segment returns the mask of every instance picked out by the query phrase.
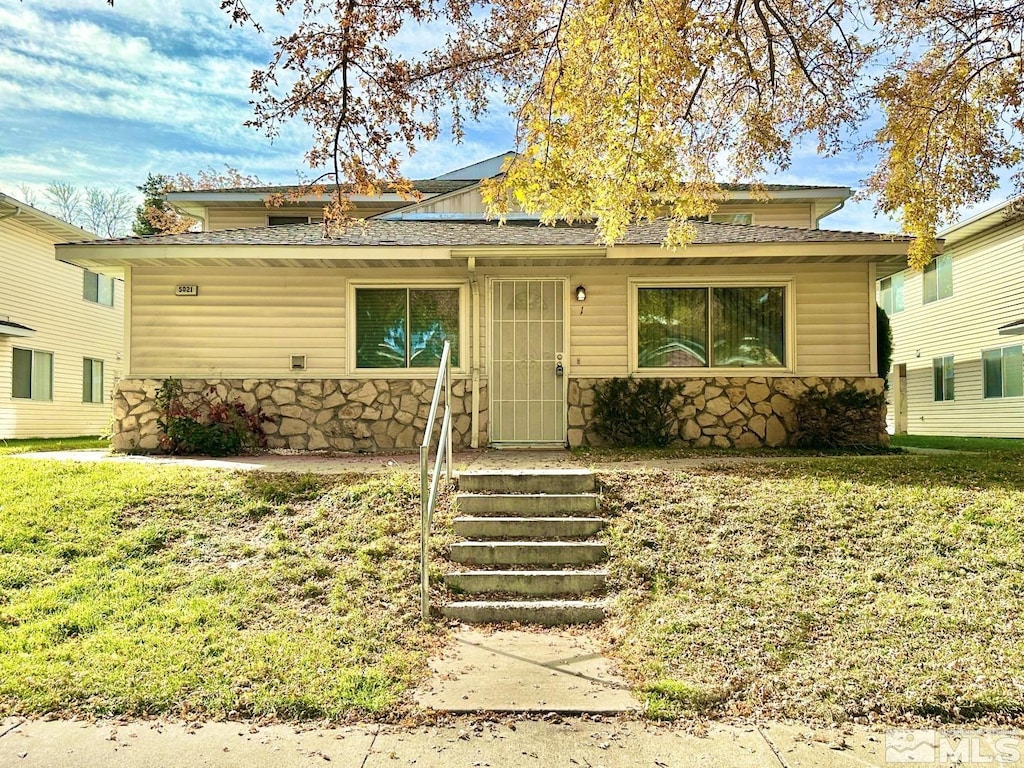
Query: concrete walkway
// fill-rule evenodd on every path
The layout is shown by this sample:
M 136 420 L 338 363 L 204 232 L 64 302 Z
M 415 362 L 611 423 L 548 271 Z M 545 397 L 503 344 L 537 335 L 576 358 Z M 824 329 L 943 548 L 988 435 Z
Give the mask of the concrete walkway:
M 860 728 L 817 730 L 779 723 L 754 725 L 692 724 L 692 731 L 676 730 L 635 721 L 610 718 L 581 719 L 550 716 L 541 720 L 459 720 L 440 726 L 399 727 L 374 725 L 326 728 L 279 725 L 257 726 L 242 722 L 172 723 L 162 721 L 118 722 L 49 721 L 12 719 L 0 720 L 0 766 L 24 768 L 260 768 L 294 768 L 329 765 L 353 768 L 412 766 L 416 768 L 503 768 L 523 766 L 542 768 L 686 768 L 717 765 L 726 768 L 858 768 L 887 765 L 884 733 Z M 979 737 L 977 756 L 994 755 L 993 737 Z
M 432 676 L 415 695 L 416 702 L 428 710 L 452 713 L 503 712 L 618 714 L 638 711 L 641 705 L 630 693 L 627 682 L 614 671 L 610 660 L 603 656 L 596 638 L 586 631 L 566 632 L 555 630 L 491 630 L 462 627 L 452 633 L 451 643 L 437 656 L 430 660 Z

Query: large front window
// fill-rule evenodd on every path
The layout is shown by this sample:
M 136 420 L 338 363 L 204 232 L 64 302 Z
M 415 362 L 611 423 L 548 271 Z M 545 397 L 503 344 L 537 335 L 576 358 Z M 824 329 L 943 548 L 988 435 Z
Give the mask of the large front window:
M 1020 397 L 1024 396 L 1024 351 L 1022 344 L 999 349 L 987 350 L 982 353 L 984 378 L 984 398 L 999 398 Z
M 637 292 L 637 362 L 639 368 L 735 368 L 758 367 L 779 368 L 786 366 L 786 290 L 783 286 L 760 287 L 713 286 L 709 287 L 638 287 Z
M 12 397 L 48 401 L 53 399 L 53 357 L 52 353 L 26 349 L 14 348 L 12 364 Z
M 355 293 L 356 337 L 356 367 L 368 369 L 395 368 L 435 368 L 439 363 L 444 340 L 450 340 L 452 349 L 452 366 L 459 364 L 459 288 L 356 288 Z

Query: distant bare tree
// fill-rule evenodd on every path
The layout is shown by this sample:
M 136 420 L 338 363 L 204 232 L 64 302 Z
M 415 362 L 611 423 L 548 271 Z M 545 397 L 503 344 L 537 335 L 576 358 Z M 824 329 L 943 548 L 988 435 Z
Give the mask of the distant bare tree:
M 18 184 L 19 198 L 21 201 L 33 207 L 39 207 L 39 199 L 36 190 L 26 184 L 22 183 Z
M 132 198 L 124 189 L 118 188 L 108 191 L 93 187 L 85 189 L 84 209 L 82 215 L 82 227 L 103 237 L 112 238 L 123 236 L 129 232 L 134 212 L 134 206 Z
M 129 192 L 121 188 L 107 190 L 97 187 L 80 188 L 66 182 L 51 182 L 45 189 L 43 195 L 45 199 L 37 205 L 33 191 L 25 185 L 19 185 L 25 203 L 41 208 L 69 223 L 106 238 L 114 238 L 124 236 L 130 233 L 135 202 Z
M 47 203 L 45 207 L 54 215 L 68 223 L 78 225 L 83 212 L 83 196 L 81 190 L 68 182 L 55 182 L 48 184 L 44 192 Z

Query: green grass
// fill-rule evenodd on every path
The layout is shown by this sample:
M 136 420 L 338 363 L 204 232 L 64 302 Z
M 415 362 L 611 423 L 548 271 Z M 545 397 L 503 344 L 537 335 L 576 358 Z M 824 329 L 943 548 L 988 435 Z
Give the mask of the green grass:
M 898 454 L 903 452 L 898 447 L 888 448 L 883 446 L 871 447 L 864 446 L 847 448 L 825 449 L 796 448 L 792 447 L 722 448 L 713 446 L 697 447 L 686 445 L 678 445 L 665 448 L 631 447 L 581 447 L 571 449 L 572 456 L 582 464 L 594 466 L 602 463 L 623 462 L 636 462 L 655 463 L 661 460 L 686 459 L 782 458 L 816 458 L 834 456 L 868 456 Z
M 33 451 L 54 451 L 92 449 L 100 448 L 109 450 L 110 442 L 106 438 L 87 436 L 59 438 L 39 438 L 0 440 L 0 456 L 9 455 Z
M 909 435 L 893 435 L 891 439 L 891 445 L 899 447 L 912 447 L 977 452 L 1019 454 L 1024 454 L 1024 439 L 1011 439 Z
M 418 489 L 411 475 L 328 477 L 228 473 L 176 467 L 27 461 L 0 458 L 0 711 L 23 714 L 57 712 L 311 719 L 395 715 L 405 691 L 426 673 L 425 661 L 441 630 L 418 620 Z
M 678 472 L 606 473 L 603 477 L 606 510 L 616 516 L 608 531 L 616 611 L 608 627 L 615 652 L 642 695 L 651 717 L 675 717 L 694 712 L 707 715 L 785 717 L 823 721 L 985 721 L 1024 722 L 1024 613 L 1020 609 L 1024 577 L 1024 463 L 1013 456 L 955 455 L 820 459 Z

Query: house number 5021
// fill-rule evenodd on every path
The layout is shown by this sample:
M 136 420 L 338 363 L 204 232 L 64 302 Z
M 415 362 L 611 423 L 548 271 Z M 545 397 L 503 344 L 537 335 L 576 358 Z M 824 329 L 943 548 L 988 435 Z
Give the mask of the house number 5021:
M 175 296 L 198 296 L 198 285 L 177 285 L 175 291 Z

